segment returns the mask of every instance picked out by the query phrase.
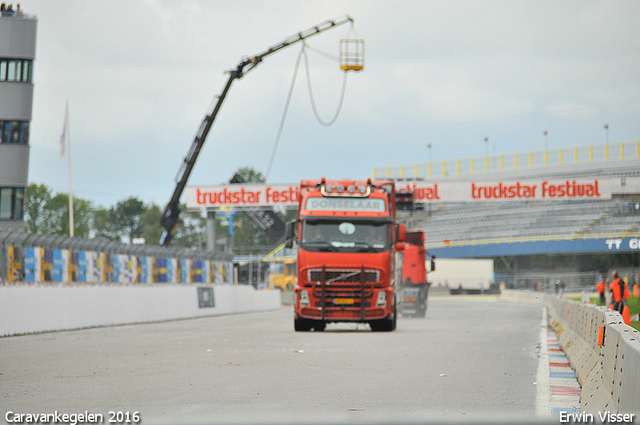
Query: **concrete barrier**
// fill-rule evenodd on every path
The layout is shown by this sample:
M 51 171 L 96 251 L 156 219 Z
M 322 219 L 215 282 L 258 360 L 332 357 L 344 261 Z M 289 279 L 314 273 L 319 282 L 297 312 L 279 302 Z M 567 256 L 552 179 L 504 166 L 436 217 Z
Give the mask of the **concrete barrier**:
M 68 330 L 104 326 L 163 321 L 248 312 L 275 310 L 281 307 L 280 291 L 256 291 L 253 287 L 230 285 L 163 284 L 145 285 L 35 286 L 16 286 L 0 287 L 0 336 L 5 336 L 52 331 Z
M 582 411 L 593 415 L 597 418 L 600 412 L 636 414 L 640 412 L 640 339 L 640 332 L 625 324 L 620 314 L 603 307 L 573 301 L 547 294 L 535 292 L 506 290 L 501 295 L 501 301 L 506 301 L 541 304 L 546 306 L 551 326 L 555 329 L 560 344 L 575 371 L 582 388 L 582 392 L 580 400 Z M 599 345 L 599 334 L 601 327 L 604 332 L 604 344 Z
M 285 291 L 281 292 L 281 301 L 283 305 L 293 305 L 294 303 L 295 297 L 295 293 L 293 292 L 283 292 Z

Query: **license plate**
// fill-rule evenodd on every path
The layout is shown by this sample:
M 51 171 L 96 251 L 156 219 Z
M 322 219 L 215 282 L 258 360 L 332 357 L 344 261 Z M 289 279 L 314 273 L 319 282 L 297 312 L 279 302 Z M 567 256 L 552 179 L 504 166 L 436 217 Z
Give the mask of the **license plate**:
M 354 302 L 355 302 L 353 298 L 336 298 L 333 300 L 334 304 L 354 304 Z

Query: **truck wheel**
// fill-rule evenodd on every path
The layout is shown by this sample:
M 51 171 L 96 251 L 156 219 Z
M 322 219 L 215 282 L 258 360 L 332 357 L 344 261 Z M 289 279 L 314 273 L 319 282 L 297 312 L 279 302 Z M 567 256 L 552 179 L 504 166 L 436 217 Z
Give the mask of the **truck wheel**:
M 393 319 L 381 319 L 383 320 L 378 320 L 370 322 L 370 324 L 372 331 L 377 332 L 386 332 L 393 331 L 395 328 L 395 320 Z
M 318 322 L 314 322 L 312 326 L 315 332 L 321 332 L 325 330 L 326 326 L 326 322 L 320 321 L 316 321 Z
M 397 309 L 394 301 L 394 310 L 393 317 L 389 319 L 385 319 L 377 320 L 370 322 L 371 329 L 375 332 L 381 332 L 379 331 L 386 332 L 393 331 L 396 329 L 397 321 Z
M 427 300 L 426 300 L 421 304 L 419 312 L 418 317 L 426 317 L 427 305 Z
M 392 329 L 389 330 L 393 331 L 396 330 L 397 324 L 397 304 L 395 296 L 394 297 L 394 310 L 392 322 Z
M 421 301 L 419 317 L 426 317 L 426 313 L 428 304 L 428 285 L 424 290 L 423 297 L 421 294 L 422 303 Z
M 308 320 L 301 318 L 294 318 L 294 327 L 295 331 L 303 331 L 303 332 L 312 330 L 311 329 L 311 325 Z

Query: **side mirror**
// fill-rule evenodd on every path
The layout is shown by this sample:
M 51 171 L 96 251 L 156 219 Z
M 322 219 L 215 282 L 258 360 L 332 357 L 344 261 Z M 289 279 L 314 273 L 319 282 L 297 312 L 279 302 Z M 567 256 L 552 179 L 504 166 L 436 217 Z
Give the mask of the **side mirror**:
M 436 270 L 435 261 L 436 256 L 432 256 L 431 258 L 430 271 L 432 271 L 432 272 Z
M 396 241 L 399 242 L 404 242 L 406 239 L 406 226 L 403 224 L 398 224 L 397 227 L 397 236 Z
M 286 222 L 285 225 L 285 247 L 288 248 L 292 248 L 293 246 L 293 240 L 295 236 L 295 229 L 297 222 L 297 220 L 291 220 L 293 221 Z

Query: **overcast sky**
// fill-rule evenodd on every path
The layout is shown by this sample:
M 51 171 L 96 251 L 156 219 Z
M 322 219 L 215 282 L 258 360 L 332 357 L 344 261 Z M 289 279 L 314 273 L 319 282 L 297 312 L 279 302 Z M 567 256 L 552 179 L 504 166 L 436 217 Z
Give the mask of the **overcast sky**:
M 640 140 L 640 1 L 381 1 L 369 0 L 355 1 L 67 0 L 21 0 L 22 11 L 38 18 L 33 119 L 31 130 L 30 182 L 49 185 L 55 192 L 68 192 L 67 161 L 59 157 L 59 140 L 63 125 L 65 100 L 69 100 L 73 186 L 75 195 L 107 207 L 132 195 L 164 207 L 174 188 L 174 178 L 215 95 L 219 94 L 227 80 L 224 71 L 234 68 L 243 56 L 252 56 L 302 30 L 349 13 L 354 19 L 356 32 L 366 42 L 365 71 L 348 75 L 342 112 L 333 127 L 324 127 L 315 120 L 308 93 L 305 68 L 301 65 L 269 182 L 287 183 L 309 178 L 367 178 L 375 166 L 429 161 L 428 143 L 432 144 L 433 161 L 485 155 L 488 137 L 490 154 L 544 149 L 546 129 L 550 148 L 605 143 L 604 123 L 609 124 L 609 143 Z M 301 45 L 297 44 L 274 54 L 232 86 L 190 178 L 189 184 L 218 184 L 228 180 L 238 167 L 249 166 L 266 173 Z M 336 62 L 312 52 L 308 53 L 314 97 L 322 118 L 329 121 L 339 104 L 343 75 Z M 354 37 L 347 24 L 308 39 L 309 45 L 337 57 L 340 37 Z

